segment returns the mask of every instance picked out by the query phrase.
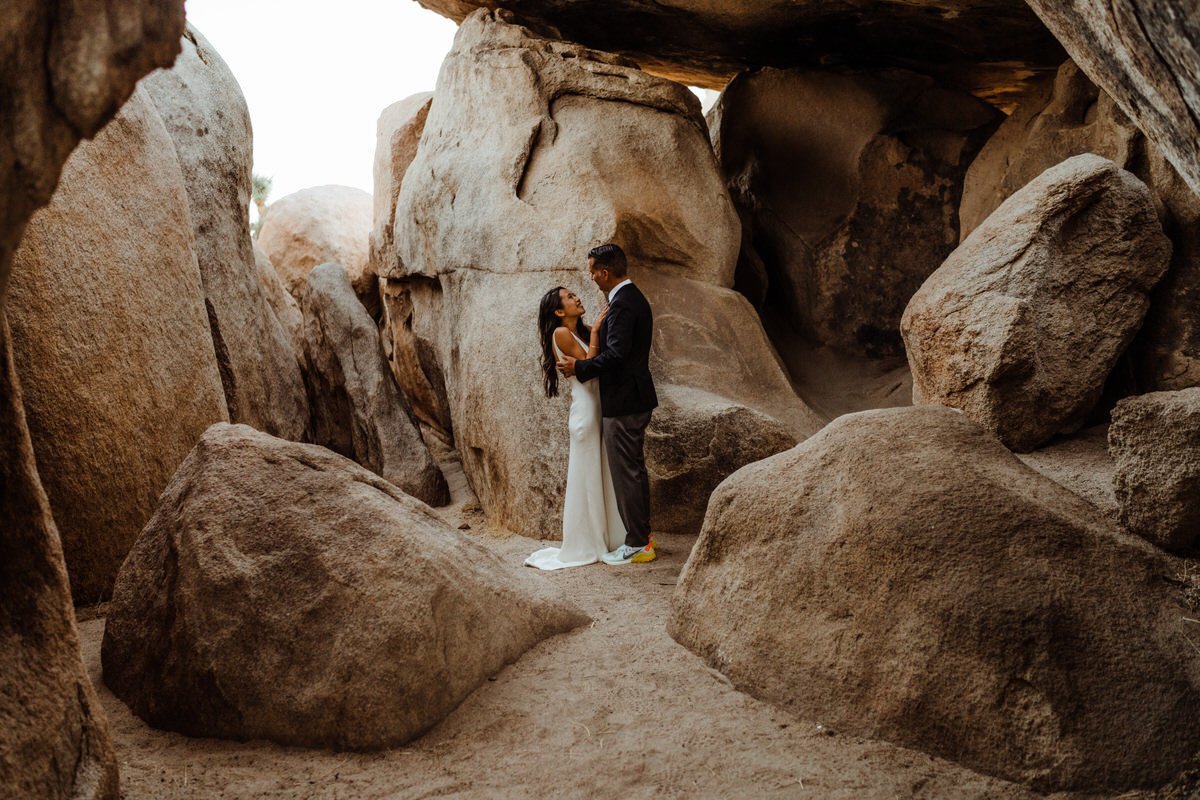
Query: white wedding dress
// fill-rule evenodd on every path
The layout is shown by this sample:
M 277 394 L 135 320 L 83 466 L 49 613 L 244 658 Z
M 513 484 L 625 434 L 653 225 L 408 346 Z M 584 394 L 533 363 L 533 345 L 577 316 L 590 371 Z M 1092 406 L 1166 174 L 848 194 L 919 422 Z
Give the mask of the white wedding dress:
M 554 570 L 596 563 L 606 552 L 614 550 L 624 543 L 626 531 L 618 513 L 614 489 L 601 436 L 601 418 L 598 381 L 582 382 L 572 376 L 567 382 L 571 393 L 568 427 L 570 436 L 567 477 L 563 516 L 563 540 L 561 548 L 546 548 L 536 551 L 525 560 L 525 564 L 544 570 Z M 563 354 L 554 342 L 554 351 L 561 358 Z M 587 345 L 576 337 L 586 352 Z

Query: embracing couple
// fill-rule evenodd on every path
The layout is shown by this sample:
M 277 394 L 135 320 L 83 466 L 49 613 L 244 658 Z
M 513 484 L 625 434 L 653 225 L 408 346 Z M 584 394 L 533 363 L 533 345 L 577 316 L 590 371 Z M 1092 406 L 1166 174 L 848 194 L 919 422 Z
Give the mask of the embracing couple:
M 613 565 L 651 562 L 657 557 L 650 531 L 649 482 L 644 457 L 644 438 L 657 398 L 649 367 L 653 320 L 650 304 L 635 284 L 627 276 L 627 257 L 618 245 L 605 243 L 587 254 L 590 277 L 607 298 L 607 306 L 590 328 L 583 321 L 584 305 L 573 292 L 558 286 L 541 298 L 538 317 L 545 396 L 557 396 L 560 370 L 570 388 L 569 434 L 570 438 L 561 548 L 546 548 L 533 553 L 524 563 L 547 571 L 603 561 Z

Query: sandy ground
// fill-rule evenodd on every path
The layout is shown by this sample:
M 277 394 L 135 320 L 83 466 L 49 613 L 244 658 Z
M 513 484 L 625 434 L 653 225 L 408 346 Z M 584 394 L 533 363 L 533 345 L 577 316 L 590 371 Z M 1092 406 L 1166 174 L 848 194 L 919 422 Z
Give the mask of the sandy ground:
M 131 713 L 101 682 L 99 656 L 103 617 L 80 622 L 84 658 L 110 721 L 121 769 L 123 798 L 409 798 L 426 797 L 685 798 L 1022 798 L 1035 796 L 1012 784 L 986 777 L 923 753 L 825 730 L 817 719 L 800 719 L 734 690 L 725 678 L 672 640 L 664 631 L 670 596 L 695 537 L 659 535 L 661 557 L 651 565 L 593 566 L 537 575 L 560 589 L 592 617 L 592 624 L 539 644 L 480 688 L 431 732 L 409 746 L 377 753 L 345 753 L 284 747 L 268 743 L 196 739 L 152 729 Z M 449 466 L 455 503 L 444 511 L 450 523 L 463 526 L 515 567 L 541 542 L 487 531 L 462 476 Z

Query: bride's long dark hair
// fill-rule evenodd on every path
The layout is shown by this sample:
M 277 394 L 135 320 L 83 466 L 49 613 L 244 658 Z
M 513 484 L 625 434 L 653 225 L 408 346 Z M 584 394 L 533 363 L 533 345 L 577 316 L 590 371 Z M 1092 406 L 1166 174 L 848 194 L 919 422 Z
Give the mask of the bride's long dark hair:
M 554 331 L 562 324 L 562 320 L 554 313 L 562 308 L 561 292 L 566 287 L 558 286 L 545 293 L 540 300 L 537 325 L 542 351 L 542 364 L 544 391 L 547 398 L 552 398 L 558 395 L 558 373 L 553 344 Z M 577 333 L 582 340 L 588 341 L 590 333 L 580 317 L 577 321 Z

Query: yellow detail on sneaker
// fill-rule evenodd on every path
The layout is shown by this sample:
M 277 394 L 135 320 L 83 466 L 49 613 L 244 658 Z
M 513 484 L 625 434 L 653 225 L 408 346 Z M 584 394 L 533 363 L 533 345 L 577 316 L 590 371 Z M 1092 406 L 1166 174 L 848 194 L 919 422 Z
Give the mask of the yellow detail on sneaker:
M 656 559 L 656 552 L 652 543 L 641 550 L 631 558 L 631 563 L 646 563 L 651 562 Z

